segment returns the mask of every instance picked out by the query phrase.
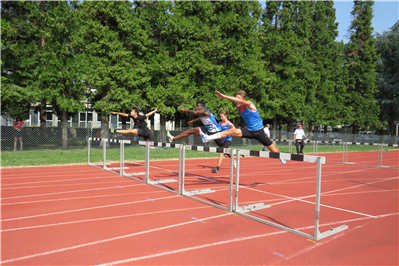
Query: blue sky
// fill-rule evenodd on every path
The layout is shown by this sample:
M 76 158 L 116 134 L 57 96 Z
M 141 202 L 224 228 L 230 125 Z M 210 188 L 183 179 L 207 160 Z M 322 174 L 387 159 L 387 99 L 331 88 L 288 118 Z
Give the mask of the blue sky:
M 374 34 L 379 33 L 383 34 L 383 31 L 388 31 L 399 19 L 399 0 L 390 1 L 375 1 L 373 8 L 373 12 L 374 16 L 372 21 L 372 25 L 374 28 Z M 336 20 L 339 24 L 338 30 L 340 35 L 337 37 L 337 41 L 343 40 L 346 44 L 349 40 L 348 30 L 351 23 L 352 17 L 350 13 L 353 9 L 353 1 L 334 1 L 334 6 L 336 9 Z

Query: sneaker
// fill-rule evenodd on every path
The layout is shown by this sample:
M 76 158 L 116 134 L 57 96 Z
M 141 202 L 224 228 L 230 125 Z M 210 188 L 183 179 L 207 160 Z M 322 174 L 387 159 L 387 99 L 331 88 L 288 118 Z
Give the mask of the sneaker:
M 282 164 L 286 164 L 286 160 L 284 159 L 280 159 L 280 160 Z
M 208 135 L 204 133 L 203 133 L 200 127 L 198 127 L 198 132 L 200 136 L 203 143 L 206 143 L 207 141 L 207 139 Z
M 13 151 L 16 151 L 16 148 L 14 148 Z
M 22 149 L 24 148 L 20 148 L 20 151 L 24 150 Z
M 167 135 L 170 143 L 173 143 L 174 138 L 170 133 L 170 131 L 167 131 Z
M 152 149 L 156 148 L 152 145 L 149 145 L 150 150 L 151 149 Z
M 217 167 L 213 169 L 212 172 L 213 173 L 218 173 L 219 171 L 219 167 Z
M 300 152 L 300 155 L 304 155 L 304 153 L 302 152 Z
M 237 168 L 237 163 L 235 159 L 234 158 L 233 164 L 234 168 Z

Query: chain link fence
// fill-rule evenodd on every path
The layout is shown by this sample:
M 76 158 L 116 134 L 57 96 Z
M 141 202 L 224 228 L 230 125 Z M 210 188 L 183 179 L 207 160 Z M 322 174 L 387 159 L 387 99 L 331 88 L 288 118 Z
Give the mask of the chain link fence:
M 18 134 L 12 126 L 1 126 L 1 151 L 5 151 L 20 150 L 20 139 L 22 139 L 22 150 L 47 149 L 75 149 L 87 147 L 87 139 L 90 137 L 123 138 L 133 140 L 142 140 L 142 138 L 132 135 L 112 134 L 108 128 L 93 128 L 88 125 L 88 127 L 65 127 L 63 132 L 63 126 L 52 127 L 54 126 L 38 127 L 25 127 Z M 311 134 L 306 136 L 311 140 L 320 141 L 339 141 L 350 142 L 373 143 L 397 144 L 398 140 L 395 136 L 358 134 L 345 134 L 333 132 L 327 134 L 321 133 Z M 284 131 L 270 130 L 271 139 L 278 139 L 275 143 L 278 147 L 288 145 L 286 140 L 293 140 L 293 133 Z M 151 129 L 152 133 L 150 139 L 159 142 L 168 142 L 165 127 L 160 127 L 160 130 Z M 260 145 L 259 141 L 248 139 L 233 138 L 232 145 L 237 146 L 247 146 L 246 149 L 250 149 L 254 145 Z M 191 135 L 175 142 L 193 145 L 204 145 L 198 136 Z M 170 131 L 173 137 L 190 128 L 185 127 L 179 127 Z M 215 146 L 213 141 L 205 145 Z

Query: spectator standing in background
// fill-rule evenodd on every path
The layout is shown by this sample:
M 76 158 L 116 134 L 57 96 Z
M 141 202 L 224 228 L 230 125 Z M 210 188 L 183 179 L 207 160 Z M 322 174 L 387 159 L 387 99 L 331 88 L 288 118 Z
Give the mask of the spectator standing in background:
M 307 141 L 308 140 L 307 136 L 305 134 L 304 130 L 302 129 L 302 125 L 298 125 L 298 127 L 295 131 L 294 133 L 294 137 L 295 145 L 297 150 L 297 154 L 303 154 L 303 149 L 305 145 L 305 137 Z M 299 145 L 301 146 L 300 151 L 299 149 Z
M 20 144 L 20 149 L 22 152 L 23 148 L 23 144 L 22 137 L 23 131 L 22 131 L 24 127 L 24 123 L 19 115 L 14 122 L 13 120 L 14 133 L 13 131 L 14 141 L 14 147 L 13 151 L 16 151 L 16 147 L 18 138 L 19 138 Z

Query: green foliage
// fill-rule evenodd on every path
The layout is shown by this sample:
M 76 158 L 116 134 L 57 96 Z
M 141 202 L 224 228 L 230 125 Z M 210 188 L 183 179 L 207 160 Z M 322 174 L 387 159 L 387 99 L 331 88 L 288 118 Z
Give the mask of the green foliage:
M 368 125 L 379 126 L 378 119 L 379 109 L 374 99 L 377 89 L 375 83 L 376 79 L 375 72 L 375 63 L 378 58 L 374 45 L 375 41 L 372 31 L 371 22 L 373 15 L 373 2 L 369 1 L 354 1 L 354 7 L 352 14 L 354 18 L 350 28 L 351 36 L 345 52 L 345 69 L 347 72 L 346 87 L 347 85 L 346 104 L 349 108 L 347 122 L 354 124 L 357 128 Z
M 382 34 L 377 34 L 375 46 L 376 51 L 380 56 L 376 63 L 376 68 L 377 78 L 376 82 L 378 90 L 376 97 L 377 102 L 381 110 L 380 117 L 381 121 L 387 121 L 391 131 L 391 135 L 395 135 L 395 127 L 394 122 L 399 120 L 399 20 L 392 27 L 389 31 Z

